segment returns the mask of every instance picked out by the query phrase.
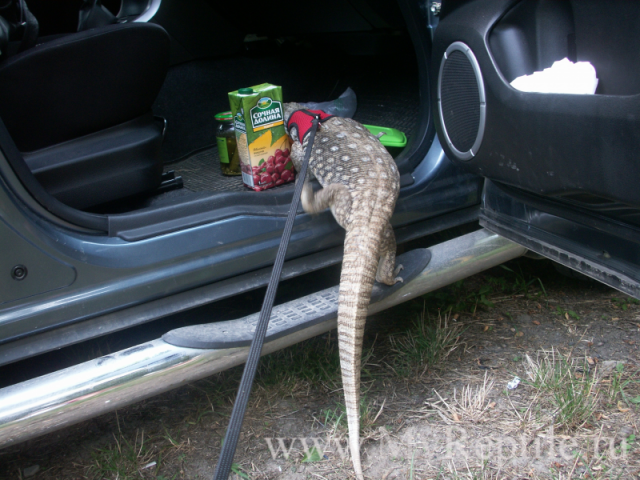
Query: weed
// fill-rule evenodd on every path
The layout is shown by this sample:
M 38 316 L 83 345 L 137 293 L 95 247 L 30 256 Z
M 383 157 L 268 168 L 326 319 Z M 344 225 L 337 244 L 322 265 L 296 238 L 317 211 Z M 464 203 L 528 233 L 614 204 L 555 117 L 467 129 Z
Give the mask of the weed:
M 579 320 L 580 318 L 578 314 L 575 311 L 571 310 L 567 310 L 557 305 L 556 310 L 556 314 L 560 315 L 564 317 L 568 320 L 569 318 L 573 318 L 575 320 Z
M 414 468 L 415 452 L 415 448 L 412 453 L 412 456 L 410 466 L 410 480 L 414 480 Z
M 612 297 L 611 299 L 615 306 L 616 306 L 624 311 L 628 309 L 631 304 L 636 305 L 640 304 L 640 301 L 634 298 L 627 297 L 623 298 Z
M 231 468 L 231 472 L 232 472 L 245 479 L 250 479 L 249 475 L 241 468 L 239 464 L 235 463 L 232 463 Z
M 324 459 L 323 458 L 323 457 L 320 453 L 316 447 L 312 447 L 306 452 L 305 452 L 302 459 L 302 463 L 309 463 L 318 462 Z
M 432 321 L 425 308 L 414 322 L 409 332 L 389 337 L 392 350 L 395 354 L 393 368 L 400 376 L 408 376 L 416 373 L 423 374 L 428 368 L 445 359 L 458 347 L 460 335 L 463 331 L 462 326 L 454 323 L 450 324 L 448 316 L 443 317 L 439 315 L 437 321 Z

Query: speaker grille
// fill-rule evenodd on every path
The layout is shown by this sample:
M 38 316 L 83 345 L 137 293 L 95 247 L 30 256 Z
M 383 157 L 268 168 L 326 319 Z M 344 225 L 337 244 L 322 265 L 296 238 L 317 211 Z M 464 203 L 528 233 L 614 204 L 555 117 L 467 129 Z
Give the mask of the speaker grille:
M 469 48 L 461 42 L 456 42 L 448 48 L 441 65 L 438 86 L 438 92 L 440 116 L 447 142 L 457 157 L 463 160 L 467 160 L 473 157 L 477 151 L 481 143 L 484 130 L 485 110 L 485 102 L 483 84 L 479 68 L 476 60 Z

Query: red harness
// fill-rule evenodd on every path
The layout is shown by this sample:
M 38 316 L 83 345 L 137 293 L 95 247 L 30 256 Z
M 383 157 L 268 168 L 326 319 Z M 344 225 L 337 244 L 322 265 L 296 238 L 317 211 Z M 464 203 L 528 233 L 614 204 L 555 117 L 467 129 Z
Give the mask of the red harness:
M 309 110 L 304 109 L 296 111 L 291 115 L 287 125 L 289 132 L 291 131 L 292 127 L 296 127 L 298 134 L 298 138 L 301 144 L 302 144 L 312 125 L 312 120 L 317 116 L 319 116 L 319 123 L 323 123 L 333 117 L 335 115 L 330 115 L 320 110 Z

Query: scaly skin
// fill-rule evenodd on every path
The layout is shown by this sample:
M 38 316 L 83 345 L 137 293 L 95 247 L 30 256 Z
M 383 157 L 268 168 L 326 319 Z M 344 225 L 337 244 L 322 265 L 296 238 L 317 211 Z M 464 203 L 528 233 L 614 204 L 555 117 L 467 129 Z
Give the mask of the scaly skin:
M 309 213 L 316 213 L 330 208 L 337 221 L 346 231 L 343 262 L 339 289 L 338 332 L 341 369 L 348 423 L 350 449 L 354 469 L 358 480 L 364 480 L 360 457 L 359 424 L 360 380 L 363 334 L 374 280 L 391 286 L 402 279 L 396 276 L 402 266 L 395 267 L 396 241 L 390 222 L 398 195 L 400 183 L 399 173 L 394 160 L 377 138 L 371 135 L 367 129 L 353 119 L 333 118 L 321 124 L 317 131 L 308 169 L 324 188 L 314 193 L 306 178 L 301 200 L 304 210 Z M 297 132 L 294 127 L 289 133 L 293 141 L 291 156 L 296 171 L 300 170 L 307 144 L 298 142 Z M 294 102 L 284 105 L 286 126 L 291 114 L 302 107 Z

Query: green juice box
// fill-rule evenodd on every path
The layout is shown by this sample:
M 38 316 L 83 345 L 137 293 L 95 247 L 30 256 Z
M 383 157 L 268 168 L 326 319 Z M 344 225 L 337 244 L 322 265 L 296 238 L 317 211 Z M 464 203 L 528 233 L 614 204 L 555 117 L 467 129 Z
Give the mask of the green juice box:
M 290 140 L 285 131 L 282 90 L 280 86 L 265 83 L 247 88 L 243 88 L 229 93 L 230 105 L 233 117 L 238 151 L 240 155 L 240 162 L 243 181 L 246 186 L 256 191 L 260 191 L 293 181 L 295 174 L 292 162 L 289 158 L 290 150 Z

